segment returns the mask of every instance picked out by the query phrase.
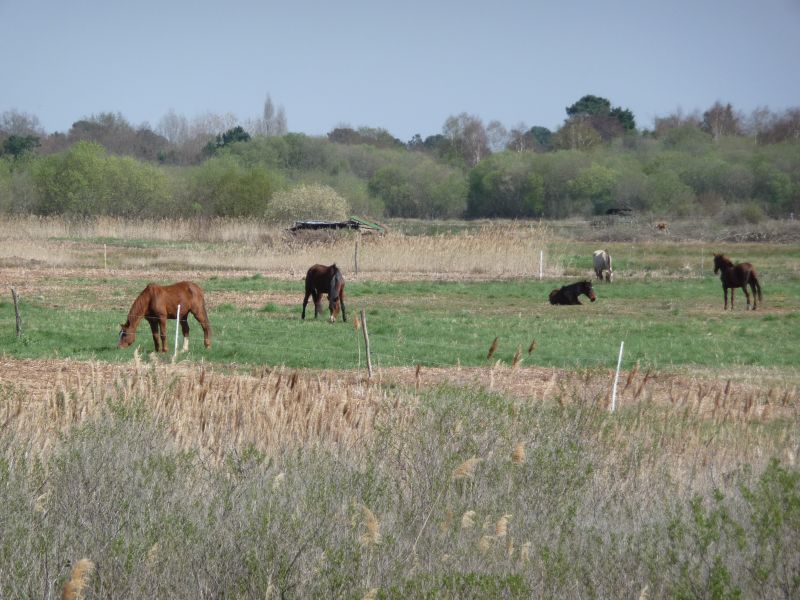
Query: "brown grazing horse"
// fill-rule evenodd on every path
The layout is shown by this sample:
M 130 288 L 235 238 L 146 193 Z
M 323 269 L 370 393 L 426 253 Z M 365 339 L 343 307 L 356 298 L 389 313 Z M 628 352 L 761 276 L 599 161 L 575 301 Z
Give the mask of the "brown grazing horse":
M 206 348 L 210 347 L 211 329 L 206 310 L 203 291 L 198 285 L 192 282 L 183 281 L 167 286 L 162 286 L 152 283 L 148 284 L 136 299 L 130 309 L 126 322 L 121 325 L 118 348 L 124 348 L 134 343 L 136 336 L 136 329 L 141 319 L 145 318 L 150 324 L 156 352 L 167 352 L 167 319 L 176 319 L 178 305 L 180 305 L 180 323 L 184 339 L 183 351 L 188 350 L 189 336 L 188 316 L 191 312 L 204 330 L 204 344 Z
M 549 296 L 550 303 L 554 305 L 582 305 L 578 298 L 579 294 L 585 294 L 593 303 L 596 299 L 596 295 L 589 280 L 583 281 L 561 287 L 561 288 L 552 290 Z
M 322 312 L 321 299 L 322 295 L 327 294 L 329 300 L 330 322 L 334 323 L 341 308 L 342 320 L 346 322 L 346 313 L 344 299 L 344 289 L 345 285 L 344 278 L 339 268 L 335 264 L 328 266 L 316 264 L 309 268 L 305 280 L 305 294 L 301 318 L 305 319 L 306 308 L 310 295 L 313 299 L 315 310 L 315 319 Z
M 736 264 L 722 254 L 714 254 L 714 273 L 720 273 L 725 301 L 724 310 L 728 308 L 728 289 L 730 288 L 731 311 L 734 307 L 734 292 L 736 287 L 741 287 L 745 294 L 747 301 L 747 309 L 751 309 L 750 296 L 746 286 L 749 284 L 753 294 L 752 310 L 756 309 L 757 301 L 763 302 L 761 287 L 755 270 L 752 264 L 748 262 Z

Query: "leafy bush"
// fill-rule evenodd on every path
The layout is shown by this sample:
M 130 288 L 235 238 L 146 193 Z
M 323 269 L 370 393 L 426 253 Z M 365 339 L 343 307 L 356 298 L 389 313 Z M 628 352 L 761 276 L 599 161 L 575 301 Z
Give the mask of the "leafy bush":
M 317 184 L 302 184 L 287 190 L 283 190 L 275 194 L 268 206 L 266 213 L 267 218 L 277 221 L 288 221 L 313 219 L 320 220 L 343 220 L 347 217 L 349 209 L 348 202 L 331 187 Z
M 193 171 L 188 186 L 189 199 L 191 203 L 192 213 L 210 216 L 243 217 L 264 216 L 272 196 L 282 183 L 281 177 L 276 173 L 257 166 L 245 166 L 235 157 L 228 154 L 210 159 Z
M 78 142 L 65 152 L 39 159 L 33 165 L 33 177 L 39 200 L 34 210 L 40 214 L 147 216 L 164 214 L 163 209 L 169 198 L 166 177 L 159 168 L 129 157 L 110 156 L 101 145 L 93 142 Z

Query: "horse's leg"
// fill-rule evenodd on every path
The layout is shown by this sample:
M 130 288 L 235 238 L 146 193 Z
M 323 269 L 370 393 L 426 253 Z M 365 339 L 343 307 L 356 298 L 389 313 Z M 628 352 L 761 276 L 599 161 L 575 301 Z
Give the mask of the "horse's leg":
M 312 293 L 308 290 L 306 290 L 303 302 L 303 305 L 301 319 L 303 320 L 305 319 L 306 309 L 310 294 Z
M 747 289 L 747 285 L 746 282 L 743 286 L 742 284 L 742 289 L 746 297 L 747 306 L 747 310 L 751 310 L 751 304 L 750 295 Z
M 728 306 L 728 290 L 727 286 L 723 285 L 724 303 L 724 310 L 727 310 Z
M 164 316 L 159 319 L 160 332 L 161 346 L 161 352 L 166 353 L 168 350 L 166 341 L 167 337 L 167 318 L 165 314 Z
M 199 317 L 197 313 L 193 313 L 196 319 L 202 328 L 204 332 L 204 346 L 207 348 L 211 346 L 210 335 L 211 337 L 211 330 L 210 323 L 208 319 L 207 314 L 205 310 L 205 305 L 202 308 L 202 313 Z M 188 322 L 187 324 L 186 337 L 185 339 L 188 339 Z M 188 350 L 188 344 L 185 344 L 186 348 L 184 348 Z
M 312 299 L 314 303 L 315 308 L 315 312 L 314 316 L 315 320 L 323 311 L 321 304 L 321 300 L 322 294 L 316 291 L 312 291 Z
M 757 299 L 758 297 L 756 288 L 751 277 L 749 283 L 753 296 L 752 310 L 756 310 L 757 303 Z
M 185 352 L 189 350 L 189 333 L 188 316 L 188 312 L 187 315 L 181 318 L 180 323 L 181 328 L 183 337 L 183 346 L 182 351 Z
M 340 292 L 340 296 L 339 296 L 342 314 L 342 318 L 343 322 L 347 322 L 346 315 L 345 305 L 344 298 L 344 294 L 343 290 L 341 291 Z
M 152 335 L 154 343 L 154 352 L 160 352 L 160 339 L 158 331 L 158 322 L 156 319 L 152 319 L 148 318 L 148 322 L 151 328 Z

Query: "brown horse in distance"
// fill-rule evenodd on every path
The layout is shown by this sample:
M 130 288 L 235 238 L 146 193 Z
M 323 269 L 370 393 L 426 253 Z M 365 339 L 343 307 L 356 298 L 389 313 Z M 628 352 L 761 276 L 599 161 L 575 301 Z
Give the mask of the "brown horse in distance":
M 753 292 L 752 310 L 756 309 L 757 301 L 762 302 L 762 293 L 755 269 L 751 263 L 747 262 L 736 264 L 722 254 L 714 254 L 714 273 L 720 273 L 725 300 L 724 309 L 728 308 L 728 289 L 730 288 L 731 311 L 734 307 L 734 292 L 736 287 L 741 287 L 745 294 L 747 301 L 747 310 L 751 308 L 750 296 L 747 289 L 748 284 Z
M 191 312 L 204 330 L 204 344 L 206 348 L 210 347 L 211 327 L 208 318 L 202 289 L 193 282 L 183 281 L 167 286 L 162 286 L 152 283 L 148 284 L 136 299 L 130 309 L 126 322 L 121 325 L 118 348 L 124 348 L 132 344 L 136 338 L 136 329 L 141 319 L 146 319 L 150 325 L 156 352 L 167 352 L 167 319 L 176 319 L 179 304 L 180 306 L 180 323 L 184 339 L 183 351 L 188 350 L 188 341 L 189 335 L 188 316 Z
M 346 322 L 346 312 L 344 300 L 344 289 L 345 285 L 344 278 L 339 268 L 335 264 L 328 266 L 316 264 L 309 268 L 305 280 L 305 293 L 301 318 L 305 320 L 306 307 L 310 296 L 313 301 L 315 309 L 314 315 L 315 319 L 322 311 L 321 298 L 324 293 L 328 295 L 330 315 L 330 322 L 334 323 L 341 309 L 342 320 Z

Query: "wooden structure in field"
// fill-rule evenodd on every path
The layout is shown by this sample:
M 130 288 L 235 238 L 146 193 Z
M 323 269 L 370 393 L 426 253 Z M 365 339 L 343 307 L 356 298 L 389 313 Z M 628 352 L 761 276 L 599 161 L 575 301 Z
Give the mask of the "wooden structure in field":
M 382 234 L 386 232 L 386 228 L 378 224 L 359 217 L 352 216 L 344 221 L 319 221 L 315 220 L 303 221 L 297 221 L 289 230 L 293 232 L 304 230 L 321 230 L 319 229 L 335 230 L 344 229 L 357 230 L 365 232 Z

